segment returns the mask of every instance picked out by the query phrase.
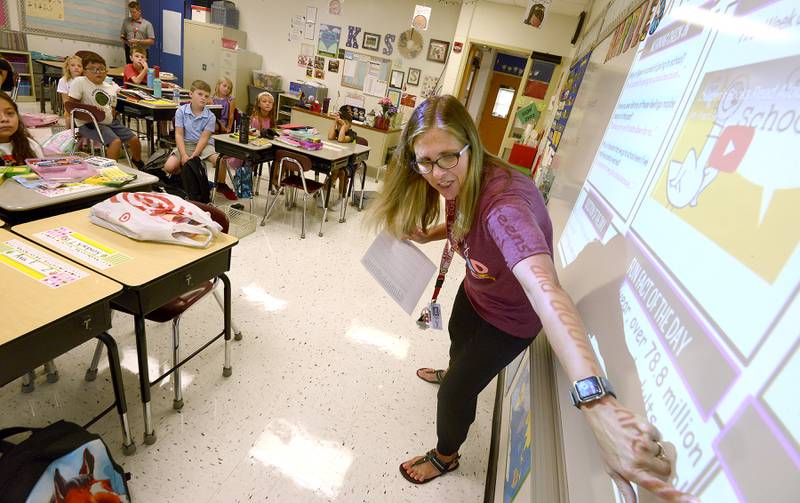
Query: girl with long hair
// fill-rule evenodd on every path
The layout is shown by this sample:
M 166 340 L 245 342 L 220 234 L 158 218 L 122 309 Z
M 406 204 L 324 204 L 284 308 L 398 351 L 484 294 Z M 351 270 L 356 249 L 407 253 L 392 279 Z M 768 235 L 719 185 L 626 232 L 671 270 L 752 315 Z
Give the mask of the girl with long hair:
M 42 148 L 30 135 L 20 117 L 17 105 L 7 93 L 0 91 L 0 154 L 2 158 L 0 162 L 7 166 L 25 165 L 25 159 L 43 157 Z

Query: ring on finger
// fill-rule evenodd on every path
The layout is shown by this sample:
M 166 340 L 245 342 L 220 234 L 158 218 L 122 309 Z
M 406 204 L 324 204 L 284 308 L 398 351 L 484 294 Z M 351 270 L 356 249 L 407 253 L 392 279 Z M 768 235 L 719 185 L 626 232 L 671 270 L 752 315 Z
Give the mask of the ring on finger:
M 660 441 L 655 442 L 658 448 L 658 450 L 655 455 L 656 458 L 662 459 L 666 459 L 665 451 Z

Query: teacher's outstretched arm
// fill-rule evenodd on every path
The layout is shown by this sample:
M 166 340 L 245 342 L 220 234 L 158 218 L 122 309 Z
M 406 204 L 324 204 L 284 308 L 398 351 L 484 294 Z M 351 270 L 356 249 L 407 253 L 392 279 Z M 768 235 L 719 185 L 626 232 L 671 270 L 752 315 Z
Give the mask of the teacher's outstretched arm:
M 642 417 L 624 406 L 611 395 L 607 395 L 601 399 L 582 405 L 581 409 L 589 424 L 600 447 L 607 471 L 625 497 L 627 503 L 636 503 L 636 495 L 630 483 L 635 483 L 653 493 L 663 500 L 671 502 L 699 502 L 697 498 L 676 489 L 668 480 L 672 471 L 672 462 L 665 456 L 660 443 L 660 432 Z M 520 261 L 512 270 L 525 292 L 533 308 L 541 320 L 548 340 L 570 381 L 574 382 L 592 376 L 602 376 L 602 370 L 597 360 L 578 311 L 568 294 L 559 285 L 552 259 L 549 255 L 539 254 Z

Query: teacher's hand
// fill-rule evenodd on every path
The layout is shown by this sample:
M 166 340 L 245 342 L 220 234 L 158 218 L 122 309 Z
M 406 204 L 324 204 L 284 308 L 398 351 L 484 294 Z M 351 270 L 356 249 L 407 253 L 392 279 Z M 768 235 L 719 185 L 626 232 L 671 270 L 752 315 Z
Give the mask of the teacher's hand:
M 609 396 L 595 403 L 585 405 L 582 408 L 598 442 L 608 472 L 623 495 L 626 503 L 636 503 L 637 498 L 630 483 L 635 483 L 651 492 L 664 501 L 686 503 L 699 503 L 699 499 L 689 494 L 679 491 L 668 481 L 674 467 L 675 451 L 670 445 L 662 445 L 661 435 L 656 428 L 639 415 L 634 413 Z
M 420 228 L 416 228 L 407 235 L 402 238 L 408 240 L 410 240 L 422 244 L 424 244 L 430 241 L 430 239 L 427 233 L 422 231 Z

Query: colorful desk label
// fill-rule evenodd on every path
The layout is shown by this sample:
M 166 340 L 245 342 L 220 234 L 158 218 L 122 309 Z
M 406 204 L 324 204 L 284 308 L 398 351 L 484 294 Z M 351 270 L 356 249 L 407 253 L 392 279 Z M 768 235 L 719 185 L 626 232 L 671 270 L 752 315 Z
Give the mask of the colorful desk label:
M 75 282 L 89 274 L 73 266 L 46 253 L 36 249 L 16 239 L 11 239 L 0 244 L 0 262 L 35 280 L 51 288 L 57 288 Z
M 94 268 L 104 270 L 128 261 L 130 257 L 108 246 L 99 243 L 86 236 L 65 227 L 60 227 L 37 233 L 35 236 L 63 251 Z
M 35 189 L 37 193 L 49 198 L 57 197 L 86 191 L 98 188 L 98 185 L 80 184 L 70 184 L 54 188 L 39 187 Z

